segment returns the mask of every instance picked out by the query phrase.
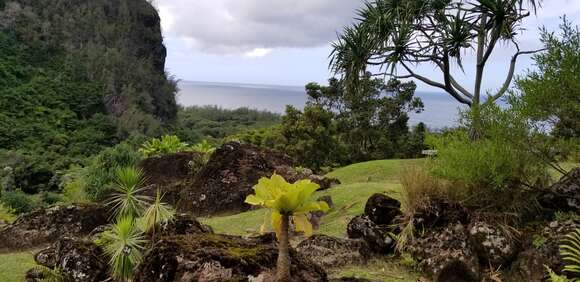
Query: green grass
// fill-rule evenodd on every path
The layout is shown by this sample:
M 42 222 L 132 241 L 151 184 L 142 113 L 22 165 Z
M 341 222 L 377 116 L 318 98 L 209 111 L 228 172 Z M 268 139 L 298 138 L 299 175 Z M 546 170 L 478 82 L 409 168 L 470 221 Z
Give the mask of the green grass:
M 401 171 L 406 167 L 416 165 L 420 165 L 426 160 L 422 159 L 406 159 L 402 160 L 395 159 L 391 160 L 380 160 L 358 163 L 337 169 L 328 174 L 326 176 L 337 178 L 344 184 L 375 182 L 397 182 L 399 181 L 398 177 Z
M 12 253 L 4 254 L 0 254 L 0 281 L 8 281 L 12 282 L 25 281 L 25 274 L 28 270 L 36 265 L 33 256 L 36 251 L 26 251 L 24 252 Z
M 314 232 L 342 238 L 346 237 L 346 228 L 348 223 L 354 216 L 362 214 L 367 200 L 373 193 L 386 193 L 395 198 L 399 198 L 400 185 L 399 180 L 399 174 L 405 167 L 423 164 L 424 160 L 381 160 L 355 164 L 335 170 L 326 176 L 338 178 L 342 184 L 324 191 L 316 192 L 315 197 L 330 195 L 335 207 L 326 215 L 322 219 L 320 228 Z M 383 281 L 417 281 L 418 275 L 410 268 L 401 264 L 401 258 L 382 258 L 364 265 L 352 265 L 335 269 L 328 269 L 329 275 L 333 277 L 355 277 Z M 209 225 L 218 233 L 247 236 L 258 234 L 260 227 L 268 215 L 267 210 L 259 209 L 233 215 L 199 219 L 204 223 Z

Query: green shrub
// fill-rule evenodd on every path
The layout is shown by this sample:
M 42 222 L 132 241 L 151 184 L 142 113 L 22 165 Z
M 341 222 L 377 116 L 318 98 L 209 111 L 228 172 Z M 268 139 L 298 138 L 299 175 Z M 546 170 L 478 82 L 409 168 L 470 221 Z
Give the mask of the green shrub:
M 12 209 L 5 206 L 4 204 L 0 203 L 0 221 L 2 221 L 6 223 L 11 223 L 15 221 L 16 219 L 16 215 L 13 213 L 15 213 Z
M 1 201 L 9 208 L 13 210 L 18 214 L 32 211 L 32 210 L 40 205 L 37 200 L 33 197 L 19 190 L 14 191 L 4 191 L 2 194 Z
M 68 203 L 85 203 L 90 201 L 86 191 L 86 169 L 81 167 L 72 167 L 63 177 L 62 186 L 64 201 Z
M 87 168 L 85 181 L 86 185 L 86 192 L 90 200 L 102 200 L 107 194 L 113 190 L 113 184 L 116 170 L 121 167 L 128 167 L 135 166 L 141 158 L 141 155 L 130 145 L 126 143 L 122 143 L 113 147 L 105 149 L 95 157 Z
M 138 151 L 146 157 L 148 157 L 165 154 L 176 153 L 181 151 L 185 151 L 189 150 L 187 143 L 181 142 L 177 136 L 173 135 L 165 135 L 160 138 L 154 138 L 144 143 Z
M 475 140 L 469 137 L 467 130 L 461 129 L 438 136 L 429 136 L 428 141 L 431 146 L 438 151 L 437 156 L 430 167 L 430 171 L 436 176 L 452 182 L 456 189 L 465 189 L 464 197 L 467 202 L 476 206 L 504 209 L 518 206 L 511 200 L 533 200 L 531 196 L 519 197 L 530 191 L 545 187 L 549 178 L 546 159 L 542 158 L 542 151 L 535 146 L 541 146 L 542 135 L 524 118 L 515 111 L 508 109 L 502 109 L 495 105 L 488 105 L 481 108 L 479 114 L 483 136 Z M 465 128 L 471 128 L 472 117 L 469 113 L 463 116 Z M 521 204 L 529 207 L 529 202 Z

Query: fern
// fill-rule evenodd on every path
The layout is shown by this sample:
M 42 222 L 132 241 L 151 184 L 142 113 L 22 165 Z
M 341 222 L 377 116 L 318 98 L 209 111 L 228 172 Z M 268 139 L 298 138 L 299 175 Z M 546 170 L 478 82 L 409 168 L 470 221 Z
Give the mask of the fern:
M 565 236 L 560 247 L 560 253 L 565 264 L 564 271 L 568 273 L 576 275 L 580 275 L 580 227 Z M 576 278 L 571 281 L 580 281 L 580 279 Z

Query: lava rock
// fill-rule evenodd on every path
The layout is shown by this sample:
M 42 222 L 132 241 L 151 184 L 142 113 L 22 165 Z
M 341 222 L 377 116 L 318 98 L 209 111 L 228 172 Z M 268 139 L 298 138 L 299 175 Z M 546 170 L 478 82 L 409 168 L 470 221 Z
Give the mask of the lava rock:
M 555 211 L 575 212 L 580 214 L 580 167 L 571 170 L 556 183 L 552 185 L 549 190 L 538 199 L 543 208 Z
M 430 277 L 435 281 L 479 281 L 480 273 L 479 262 L 477 256 L 473 251 L 468 241 L 467 230 L 462 224 L 456 224 L 445 227 L 441 230 L 433 231 L 421 238 L 418 238 L 409 244 L 408 250 L 419 263 L 420 268 Z
M 41 265 L 51 268 L 58 268 L 65 281 L 85 282 L 102 281 L 109 279 L 107 260 L 101 248 L 91 241 L 65 237 L 59 240 L 50 247 L 39 252 L 35 257 L 36 261 Z M 31 276 L 35 273 L 34 270 L 29 271 Z M 47 260 L 39 259 L 44 257 L 51 258 Z
M 268 281 L 274 277 L 277 257 L 278 256 L 275 235 L 271 234 L 258 237 L 250 238 L 213 234 L 193 234 L 189 235 L 179 235 L 166 237 L 156 243 L 143 259 L 135 272 L 134 281 L 138 282 L 145 281 Z M 291 249 L 291 281 L 328 281 L 326 274 L 322 268 L 298 253 Z
M 371 196 L 366 202 L 364 214 L 374 223 L 380 225 L 387 225 L 392 224 L 394 219 L 402 214 L 401 209 L 400 211 L 401 204 L 399 201 L 388 196 L 383 194 L 376 193 Z
M 371 247 L 369 248 L 375 252 L 385 254 L 393 252 L 396 246 L 396 240 L 393 235 L 392 230 L 389 226 L 381 226 L 376 224 L 366 216 L 361 215 L 353 218 L 347 226 L 347 233 L 349 238 L 354 239 L 362 239 Z
M 98 226 L 107 224 L 108 215 L 108 211 L 102 204 L 74 204 L 72 205 L 59 205 L 46 208 L 41 208 L 26 214 L 20 216 L 13 224 L 5 226 L 0 229 L 0 252 L 21 249 L 33 248 L 51 243 L 62 237 L 80 237 L 88 234 Z
M 211 227 L 207 225 L 200 223 L 193 215 L 182 213 L 180 213 L 175 215 L 174 219 L 166 224 L 160 227 L 161 234 L 162 236 L 177 235 L 193 234 L 202 233 L 214 233 Z
M 192 213 L 198 216 L 202 216 L 241 212 L 248 210 L 252 207 L 245 203 L 245 198 L 254 192 L 253 187 L 261 177 L 270 177 L 275 172 L 291 183 L 301 179 L 320 179 L 312 176 L 312 172 L 308 169 L 295 170 L 293 159 L 284 154 L 250 145 L 232 141 L 224 144 L 213 153 L 208 162 L 195 176 L 191 181 L 187 181 L 181 184 L 177 209 L 182 212 Z M 329 180 L 318 183 L 324 188 L 331 187 L 325 183 L 335 183 Z
M 506 234 L 506 232 L 497 227 L 482 221 L 474 221 L 469 228 L 469 240 L 480 260 L 486 265 L 490 265 L 497 268 L 497 267 L 509 265 L 517 255 L 519 251 L 519 247 L 517 241 L 516 234 Z
M 192 181 L 195 175 L 195 171 L 192 167 L 195 159 L 201 158 L 200 154 L 196 152 L 177 152 L 179 153 L 166 154 L 147 158 L 141 161 L 137 166 L 142 169 L 145 176 L 146 194 L 154 197 L 158 189 L 163 195 L 163 201 L 173 206 L 177 204 L 181 190 Z
M 278 167 L 284 165 L 293 167 L 293 160 L 287 155 L 236 142 L 227 142 L 214 152 L 209 161 L 197 174 L 192 183 L 181 191 L 177 209 L 182 212 L 192 213 L 196 215 L 212 215 L 246 211 L 252 207 L 245 202 L 246 196 L 253 193 L 253 187 L 261 177 L 270 177 Z
M 296 249 L 300 253 L 304 255 L 316 258 L 316 263 L 323 267 L 336 267 L 351 264 L 363 264 L 368 260 L 370 252 L 369 246 L 363 240 L 342 239 L 325 235 L 313 235 L 299 244 Z
M 458 203 L 444 199 L 432 199 L 428 205 L 425 205 L 417 209 L 413 217 L 413 222 L 415 229 L 419 230 L 423 229 L 442 228 L 450 225 L 460 223 L 458 224 L 467 225 L 470 221 L 469 211 L 462 205 Z
M 572 220 L 558 221 L 557 227 L 549 224 L 541 229 L 526 234 L 522 240 L 522 250 L 512 264 L 507 275 L 510 281 L 525 281 L 536 282 L 545 281 L 546 270 L 546 266 L 558 274 L 563 275 L 564 263 L 560 254 L 560 243 L 565 236 L 576 229 L 580 227 L 580 222 Z

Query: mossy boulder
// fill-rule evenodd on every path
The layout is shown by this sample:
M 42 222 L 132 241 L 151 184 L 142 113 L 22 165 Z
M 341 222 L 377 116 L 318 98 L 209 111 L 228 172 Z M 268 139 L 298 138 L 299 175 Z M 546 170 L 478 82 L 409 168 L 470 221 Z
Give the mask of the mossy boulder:
M 157 242 L 144 258 L 142 262 L 136 270 L 134 281 L 249 281 L 253 279 L 264 279 L 262 281 L 270 281 L 274 276 L 277 257 L 276 237 L 272 234 L 251 238 L 246 238 L 215 234 L 187 234 L 166 237 Z M 327 281 L 327 276 L 323 269 L 308 259 L 293 250 L 291 254 L 292 272 L 292 281 Z
M 46 208 L 41 208 L 31 212 L 22 215 L 12 224 L 0 228 L 0 252 L 13 250 L 34 248 L 52 243 L 63 237 L 81 237 L 87 235 L 98 226 L 107 224 L 108 214 L 107 208 L 100 204 L 93 203 L 91 204 L 82 204 L 58 205 Z

